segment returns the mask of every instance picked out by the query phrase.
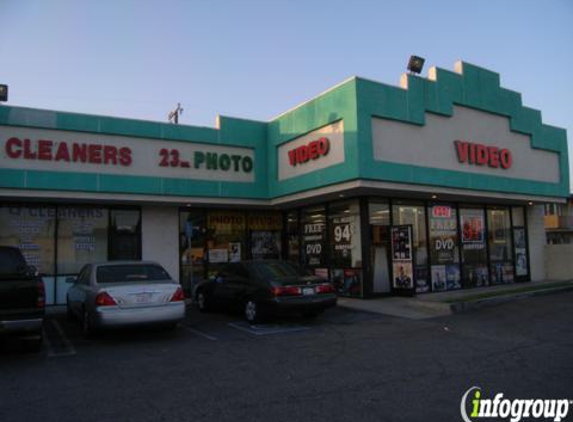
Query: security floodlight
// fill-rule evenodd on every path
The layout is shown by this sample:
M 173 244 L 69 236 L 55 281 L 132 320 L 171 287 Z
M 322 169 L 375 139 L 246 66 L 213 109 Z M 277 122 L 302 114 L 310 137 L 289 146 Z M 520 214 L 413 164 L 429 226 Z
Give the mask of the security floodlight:
M 425 59 L 421 57 L 412 55 L 409 60 L 407 68 L 410 72 L 417 74 L 420 74 L 424 65 L 425 61 Z
M 0 85 L 0 102 L 4 102 L 8 101 L 8 86 L 6 85 Z

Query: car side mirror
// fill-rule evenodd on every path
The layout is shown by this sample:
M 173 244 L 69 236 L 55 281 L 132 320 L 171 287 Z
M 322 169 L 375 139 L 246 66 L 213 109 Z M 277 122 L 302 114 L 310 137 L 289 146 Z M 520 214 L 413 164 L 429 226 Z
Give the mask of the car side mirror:
M 66 277 L 65 282 L 65 283 L 70 284 L 75 284 L 75 283 L 77 279 L 76 277 Z

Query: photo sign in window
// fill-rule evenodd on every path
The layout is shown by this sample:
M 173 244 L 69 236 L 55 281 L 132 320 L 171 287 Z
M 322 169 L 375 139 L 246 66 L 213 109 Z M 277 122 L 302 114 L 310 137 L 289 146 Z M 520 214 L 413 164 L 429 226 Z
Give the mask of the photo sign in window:
M 408 225 L 392 226 L 392 249 L 393 271 L 393 288 L 397 290 L 414 290 L 413 271 L 413 258 L 412 235 L 412 226 Z
M 457 213 L 456 209 L 448 205 L 440 205 L 429 206 L 430 259 L 431 261 L 432 287 L 433 291 L 453 290 L 461 288 L 458 248 L 457 231 Z

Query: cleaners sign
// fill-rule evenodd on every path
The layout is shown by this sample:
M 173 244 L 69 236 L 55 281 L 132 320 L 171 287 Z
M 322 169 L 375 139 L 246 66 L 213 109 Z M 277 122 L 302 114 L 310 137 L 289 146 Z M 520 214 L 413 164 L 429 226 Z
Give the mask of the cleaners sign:
M 252 149 L 227 146 L 202 144 L 94 134 L 0 126 L 0 167 L 5 168 L 47 171 L 149 176 L 220 181 L 254 182 L 254 153 Z

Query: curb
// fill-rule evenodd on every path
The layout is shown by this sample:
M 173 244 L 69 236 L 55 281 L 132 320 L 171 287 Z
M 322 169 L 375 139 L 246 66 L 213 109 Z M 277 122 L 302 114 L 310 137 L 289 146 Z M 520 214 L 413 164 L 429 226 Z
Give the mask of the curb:
M 475 309 L 479 309 L 490 306 L 523 298 L 546 295 L 568 291 L 573 291 L 573 284 L 568 286 L 563 286 L 552 288 L 543 289 L 527 292 L 503 295 L 495 297 L 481 299 L 473 301 L 459 302 L 450 303 L 449 306 L 452 313 L 459 313 Z

